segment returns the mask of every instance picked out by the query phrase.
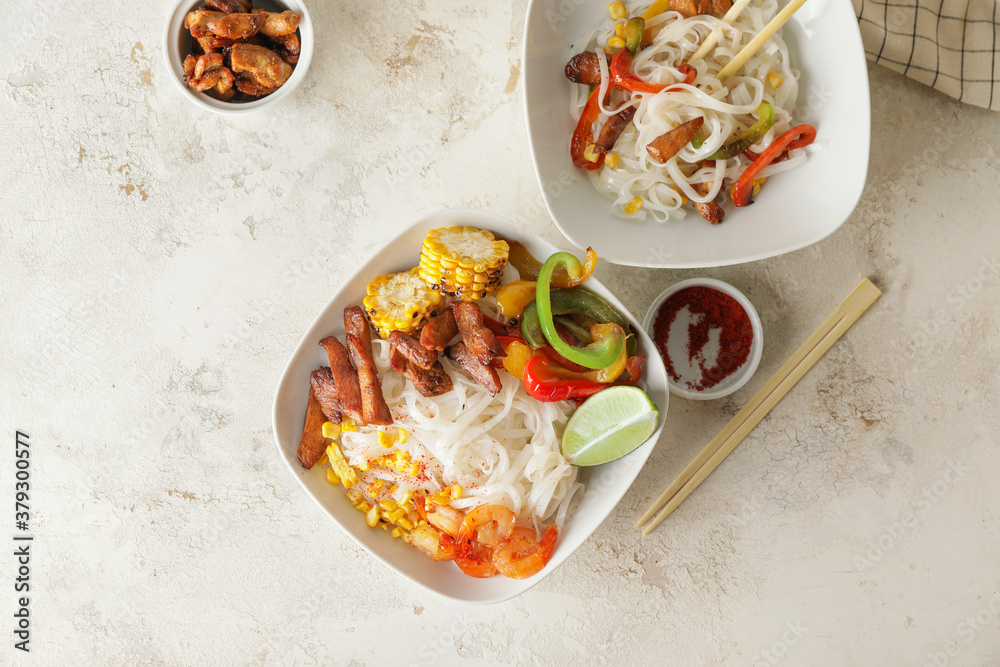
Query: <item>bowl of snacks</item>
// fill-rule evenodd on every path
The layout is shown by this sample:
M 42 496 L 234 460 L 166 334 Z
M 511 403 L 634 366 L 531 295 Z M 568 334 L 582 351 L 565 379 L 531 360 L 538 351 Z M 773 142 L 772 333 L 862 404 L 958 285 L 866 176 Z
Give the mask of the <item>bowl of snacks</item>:
M 849 2 L 819 0 L 804 4 L 774 34 L 767 27 L 782 19 L 783 0 L 752 2 L 721 0 L 574 0 L 530 0 L 523 43 L 523 82 L 528 143 L 547 209 L 565 237 L 578 247 L 593 245 L 601 257 L 615 263 L 636 266 L 682 268 L 721 266 L 772 257 L 816 243 L 836 231 L 858 203 L 866 179 L 870 139 L 870 111 L 867 68 L 856 17 Z
M 744 294 L 728 283 L 711 278 L 695 278 L 678 282 L 667 289 L 656 298 L 646 314 L 643 326 L 653 341 L 665 365 L 671 392 L 683 397 L 698 400 L 708 400 L 727 396 L 745 385 L 754 374 L 759 364 L 763 348 L 763 333 L 761 320 L 755 308 Z
M 310 64 L 314 45 L 313 28 L 307 8 L 301 0 L 181 0 L 170 16 L 164 34 L 164 55 L 170 76 L 189 100 L 201 107 L 220 114 L 235 115 L 255 112 L 272 105 L 289 95 L 303 80 Z
M 662 433 L 669 395 L 665 371 L 647 334 L 610 291 L 590 276 L 597 258 L 592 251 L 584 258 L 561 251 L 494 214 L 461 208 L 431 214 L 401 232 L 342 285 L 302 338 L 279 382 L 274 399 L 273 426 L 278 449 L 289 470 L 330 519 L 362 547 L 399 574 L 437 594 L 462 602 L 494 603 L 519 595 L 551 573 L 597 529 L 631 485 Z

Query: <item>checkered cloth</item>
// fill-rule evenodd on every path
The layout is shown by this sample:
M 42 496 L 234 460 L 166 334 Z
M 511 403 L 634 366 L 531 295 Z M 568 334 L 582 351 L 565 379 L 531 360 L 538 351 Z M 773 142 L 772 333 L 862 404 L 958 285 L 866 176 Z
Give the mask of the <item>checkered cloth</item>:
M 1000 111 L 1000 19 L 999 0 L 857 0 L 853 0 L 867 57 L 880 64 L 932 87 L 963 102 Z

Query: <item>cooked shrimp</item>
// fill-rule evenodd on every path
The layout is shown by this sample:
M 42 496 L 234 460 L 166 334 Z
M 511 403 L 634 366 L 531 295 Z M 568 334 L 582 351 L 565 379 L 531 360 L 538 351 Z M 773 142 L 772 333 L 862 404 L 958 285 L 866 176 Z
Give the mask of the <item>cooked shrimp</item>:
M 447 505 L 435 505 L 431 511 L 427 512 L 427 516 L 426 520 L 432 525 L 454 538 L 458 537 L 462 525 L 465 517 L 461 512 Z
M 458 543 L 454 561 L 462 570 L 467 575 L 479 578 L 488 578 L 497 574 L 497 570 L 493 564 L 493 549 L 472 539 Z
M 415 528 L 404 538 L 408 543 L 435 561 L 451 560 L 456 557 L 454 540 L 448 535 L 429 525 L 423 525 Z
M 464 543 L 469 540 L 474 540 L 483 545 L 489 547 L 494 546 L 509 534 L 514 524 L 515 516 L 511 510 L 501 505 L 483 505 L 474 509 L 466 515 L 459 533 L 459 541 Z
M 498 572 L 493 564 L 493 548 L 510 533 L 515 517 L 512 511 L 502 505 L 481 505 L 466 515 L 459 532 L 455 562 L 468 575 L 481 578 L 494 576 Z
M 509 578 L 520 579 L 534 575 L 543 569 L 551 557 L 558 535 L 558 528 L 553 524 L 547 527 L 539 544 L 533 530 L 521 528 L 514 529 L 509 537 L 494 550 L 493 557 L 493 565 L 500 573 Z

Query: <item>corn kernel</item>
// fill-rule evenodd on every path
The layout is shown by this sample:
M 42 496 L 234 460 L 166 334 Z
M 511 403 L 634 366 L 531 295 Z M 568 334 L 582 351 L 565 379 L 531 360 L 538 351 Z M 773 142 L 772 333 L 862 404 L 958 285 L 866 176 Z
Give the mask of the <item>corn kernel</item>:
M 409 505 L 411 504 L 412 497 L 413 493 L 412 490 L 407 490 L 399 501 L 400 506 Z
M 768 177 L 762 177 L 753 181 L 752 186 L 752 190 L 751 199 L 757 197 L 760 191 L 762 186 L 766 181 Z
M 420 469 L 420 464 L 417 462 L 413 462 L 410 466 L 408 472 L 409 476 L 415 477 L 419 475 Z
M 404 517 L 399 519 L 397 523 L 403 529 L 408 531 L 412 530 L 414 526 L 413 523 Z
M 624 3 L 620 1 L 612 2 L 608 7 L 608 10 L 612 19 L 617 21 L 617 20 L 625 18 L 627 13 Z
M 389 493 L 394 494 L 398 489 L 399 488 L 398 485 L 392 485 L 389 490 Z
M 617 167 L 620 161 L 620 157 L 616 152 L 610 151 L 605 154 L 605 160 L 604 164 L 608 167 L 613 168 Z
M 404 509 L 399 508 L 388 513 L 388 515 L 390 522 L 395 523 L 405 516 L 406 513 Z
M 396 456 L 397 460 L 402 460 L 409 461 L 411 457 L 409 452 L 402 450 L 398 450 Z
M 354 504 L 358 504 L 364 499 L 362 494 L 358 490 L 354 489 L 349 489 L 346 494 L 349 500 Z
M 417 526 L 421 526 L 428 525 L 428 522 L 425 520 L 421 519 L 417 522 Z
M 393 538 L 401 538 L 404 534 L 404 533 L 403 529 L 396 527 L 392 529 L 391 534 Z
M 407 469 L 407 463 L 404 461 L 397 461 L 395 467 L 396 471 L 400 473 L 405 473 Z
M 635 198 L 626 204 L 624 209 L 626 214 L 633 214 L 637 212 L 642 208 L 643 202 L 642 198 Z
M 344 417 L 339 429 L 343 432 L 356 431 L 357 427 L 356 423 L 350 418 Z
M 397 509 L 398 505 L 394 500 L 390 500 L 379 501 L 379 505 L 383 510 L 390 511 Z
M 326 474 L 329 483 L 334 484 L 340 484 L 341 482 L 339 477 L 333 469 L 327 469 Z
M 367 501 L 363 501 L 355 506 L 358 510 L 365 513 L 369 512 L 372 508 L 372 504 Z
M 370 527 L 374 527 L 378 524 L 379 520 L 379 516 L 376 508 L 372 507 L 366 514 L 366 524 Z
M 367 490 L 369 496 L 374 498 L 379 495 L 382 491 L 384 485 L 382 479 L 376 479 L 368 485 Z
M 622 38 L 624 37 L 623 30 L 624 32 L 624 23 L 616 23 L 615 29 L 615 33 L 617 37 Z
M 323 437 L 330 439 L 335 439 L 339 437 L 341 430 L 340 425 L 328 421 L 323 423 L 322 430 Z
M 451 487 L 450 496 L 452 500 L 461 498 L 463 492 L 463 488 L 457 484 Z
M 366 459 L 359 464 L 358 464 L 357 468 L 362 471 L 369 471 L 370 467 L 370 462 Z
M 590 162 L 595 163 L 599 160 L 599 155 L 594 144 L 589 144 L 585 149 L 583 155 L 584 159 Z
M 394 438 L 385 431 L 380 430 L 378 433 L 378 441 L 381 446 L 387 449 L 392 449 L 394 442 Z
M 389 524 L 385 523 L 382 523 L 378 524 L 383 530 L 388 530 Z
M 626 43 L 624 39 L 616 36 L 609 38 L 608 42 L 608 46 L 614 49 L 620 50 L 626 48 Z
M 408 436 L 408 430 L 401 428 L 397 432 L 397 441 L 401 444 L 406 443 Z
M 779 73 L 775 72 L 769 72 L 766 77 L 769 84 L 771 85 L 772 89 L 777 89 L 782 85 L 783 81 L 783 77 Z
M 324 453 L 321 457 L 317 462 L 317 465 L 324 465 L 328 463 L 329 459 L 328 455 Z

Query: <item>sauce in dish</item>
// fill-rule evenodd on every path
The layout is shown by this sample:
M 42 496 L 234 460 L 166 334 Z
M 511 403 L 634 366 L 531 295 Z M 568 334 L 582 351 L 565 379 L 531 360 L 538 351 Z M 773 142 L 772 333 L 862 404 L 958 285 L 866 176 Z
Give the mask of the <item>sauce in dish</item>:
M 675 382 L 692 391 L 702 391 L 712 388 L 735 373 L 747 362 L 754 337 L 750 318 L 741 304 L 731 296 L 713 288 L 702 286 L 693 286 L 681 290 L 667 298 L 658 309 L 654 324 L 654 340 L 670 377 Z

